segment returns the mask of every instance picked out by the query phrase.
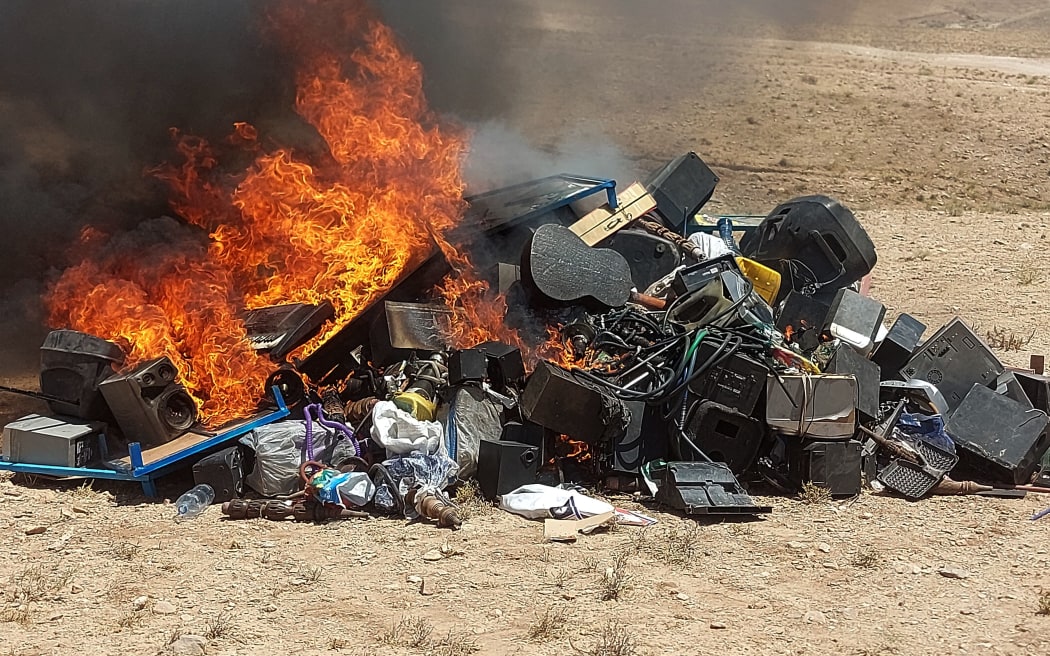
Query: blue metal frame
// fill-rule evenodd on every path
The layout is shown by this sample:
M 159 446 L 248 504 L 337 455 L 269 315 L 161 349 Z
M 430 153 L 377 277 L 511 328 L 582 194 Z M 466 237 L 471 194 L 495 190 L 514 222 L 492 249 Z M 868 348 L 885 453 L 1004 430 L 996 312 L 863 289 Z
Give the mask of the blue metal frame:
M 113 480 L 136 481 L 141 483 L 145 496 L 157 497 L 156 479 L 171 471 L 186 460 L 233 440 L 251 431 L 289 416 L 290 412 L 279 389 L 274 386 L 273 395 L 278 407 L 275 411 L 251 420 L 234 428 L 216 435 L 197 444 L 147 465 L 143 463 L 141 445 L 137 442 L 129 444 L 130 470 L 83 468 L 8 462 L 0 458 L 0 469 L 13 472 L 61 477 L 93 478 Z M 104 437 L 100 436 L 100 452 L 107 458 Z

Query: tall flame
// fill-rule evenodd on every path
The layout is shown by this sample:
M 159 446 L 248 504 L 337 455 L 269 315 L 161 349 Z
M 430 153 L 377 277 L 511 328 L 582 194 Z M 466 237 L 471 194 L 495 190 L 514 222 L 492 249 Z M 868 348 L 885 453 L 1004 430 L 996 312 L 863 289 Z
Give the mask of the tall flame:
M 207 231 L 208 243 L 199 249 L 168 250 L 162 253 L 110 252 L 96 255 L 65 271 L 49 292 L 49 321 L 118 341 L 128 350 L 131 363 L 165 354 L 174 360 L 186 385 L 197 398 L 205 421 L 250 413 L 272 366 L 247 346 L 241 310 L 280 303 L 331 301 L 337 313 L 332 332 L 359 314 L 439 246 L 458 271 L 442 288 L 463 322 L 505 340 L 499 304 L 470 273 L 469 263 L 442 236 L 460 220 L 464 209 L 460 164 L 467 135 L 438 121 L 425 102 L 420 65 L 401 49 L 390 29 L 378 22 L 363 2 L 285 1 L 272 13 L 270 30 L 298 64 L 296 111 L 324 140 L 327 152 L 313 161 L 287 147 L 264 148 L 253 125 L 237 124 L 230 141 L 255 154 L 253 164 L 239 175 L 224 178 L 215 149 L 202 139 L 173 132 L 183 165 L 163 167 L 153 172 L 171 185 L 173 209 L 186 221 Z M 91 229 L 81 237 L 82 249 L 105 239 Z M 482 341 L 478 335 L 462 334 L 455 341 Z M 303 350 L 309 351 L 326 337 L 321 335 Z

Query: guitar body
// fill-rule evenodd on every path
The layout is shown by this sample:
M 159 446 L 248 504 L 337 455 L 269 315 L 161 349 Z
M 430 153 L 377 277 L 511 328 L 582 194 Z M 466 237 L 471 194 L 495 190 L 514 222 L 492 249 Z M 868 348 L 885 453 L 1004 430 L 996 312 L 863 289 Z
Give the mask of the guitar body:
M 537 229 L 524 256 L 522 276 L 541 296 L 557 304 L 564 304 L 576 302 L 593 303 L 609 308 L 624 306 L 627 302 L 634 284 L 629 263 L 619 252 L 603 248 L 592 248 L 568 228 L 557 224 L 546 224 Z

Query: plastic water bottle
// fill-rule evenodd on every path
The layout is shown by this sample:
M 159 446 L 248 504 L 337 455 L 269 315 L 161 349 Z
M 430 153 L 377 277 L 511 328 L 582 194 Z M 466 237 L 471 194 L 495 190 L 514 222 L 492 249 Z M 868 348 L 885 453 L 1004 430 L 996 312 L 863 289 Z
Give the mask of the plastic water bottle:
M 215 497 L 215 493 L 212 487 L 206 484 L 201 484 L 194 487 L 179 497 L 176 503 L 177 516 L 176 519 L 181 521 L 195 518 L 201 515 L 212 503 Z

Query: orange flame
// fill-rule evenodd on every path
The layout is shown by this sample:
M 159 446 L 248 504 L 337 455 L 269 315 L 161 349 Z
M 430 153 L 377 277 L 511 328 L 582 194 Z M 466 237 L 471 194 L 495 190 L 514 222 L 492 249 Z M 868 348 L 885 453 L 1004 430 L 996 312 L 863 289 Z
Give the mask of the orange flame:
M 224 179 L 211 146 L 202 139 L 173 132 L 183 164 L 154 171 L 171 186 L 173 209 L 185 220 L 208 231 L 207 247 L 140 257 L 135 252 L 95 257 L 67 270 L 48 293 L 50 325 L 67 326 L 118 341 L 129 351 L 129 364 L 164 354 L 175 362 L 186 385 L 198 399 L 204 421 L 251 413 L 271 365 L 246 345 L 241 310 L 275 303 L 332 301 L 337 313 L 332 329 L 303 348 L 306 353 L 369 306 L 440 245 L 460 274 L 447 280 L 442 290 L 457 314 L 457 325 L 472 327 L 454 337 L 457 344 L 493 338 L 515 339 L 503 332 L 500 301 L 490 299 L 484 284 L 470 277 L 470 266 L 441 236 L 460 220 L 464 207 L 459 164 L 465 151 L 465 134 L 440 123 L 425 103 L 420 65 L 400 48 L 391 30 L 375 20 L 363 3 L 284 1 L 272 16 L 272 32 L 298 61 L 296 112 L 322 136 L 328 151 L 314 163 L 289 148 L 263 149 L 254 126 L 238 122 L 230 142 L 257 153 L 253 164 L 239 176 Z M 81 240 L 82 248 L 100 240 L 91 230 Z M 355 46 L 346 49 L 348 34 Z

